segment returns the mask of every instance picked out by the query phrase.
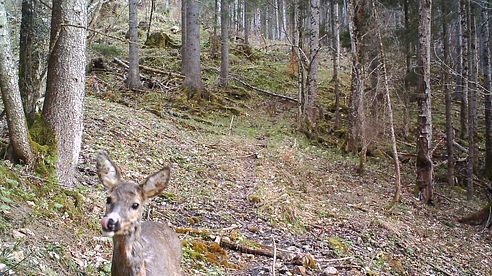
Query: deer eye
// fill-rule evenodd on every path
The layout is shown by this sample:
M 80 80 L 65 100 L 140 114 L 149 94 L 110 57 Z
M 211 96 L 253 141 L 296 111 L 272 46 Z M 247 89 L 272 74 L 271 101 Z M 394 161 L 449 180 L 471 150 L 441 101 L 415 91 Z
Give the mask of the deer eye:
M 106 204 L 111 204 L 112 202 L 112 201 L 111 197 L 107 197 L 106 202 Z
M 133 203 L 132 205 L 132 209 L 137 210 L 139 208 L 139 204 L 137 203 Z

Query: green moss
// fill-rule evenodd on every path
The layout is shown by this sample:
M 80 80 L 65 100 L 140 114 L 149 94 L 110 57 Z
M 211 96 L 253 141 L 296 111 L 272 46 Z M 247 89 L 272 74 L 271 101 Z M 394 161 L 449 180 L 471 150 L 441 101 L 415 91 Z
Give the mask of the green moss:
M 57 142 L 55 134 L 47 122 L 38 114 L 29 129 L 31 141 L 36 158 L 36 163 L 35 172 L 47 181 L 47 185 L 42 186 L 49 190 L 58 183 L 56 175 L 56 165 L 58 160 L 57 153 Z

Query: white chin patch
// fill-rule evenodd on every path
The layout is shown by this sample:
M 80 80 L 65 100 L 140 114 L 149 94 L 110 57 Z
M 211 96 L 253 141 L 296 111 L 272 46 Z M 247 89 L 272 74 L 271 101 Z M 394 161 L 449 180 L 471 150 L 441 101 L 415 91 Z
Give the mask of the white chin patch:
M 106 237 L 112 237 L 116 234 L 115 233 L 114 231 L 108 231 L 110 232 L 104 231 L 103 230 L 103 235 Z

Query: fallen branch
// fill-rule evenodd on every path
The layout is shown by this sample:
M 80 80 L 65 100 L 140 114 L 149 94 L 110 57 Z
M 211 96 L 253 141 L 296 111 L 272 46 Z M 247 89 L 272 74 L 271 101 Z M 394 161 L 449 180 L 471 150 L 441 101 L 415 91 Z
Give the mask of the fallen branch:
M 152 72 L 150 73 L 155 73 L 159 74 L 168 75 L 172 77 L 183 79 L 185 78 L 185 76 L 181 74 L 173 72 L 167 71 L 162 70 L 146 66 L 142 65 L 139 65 L 139 68 L 145 71 Z M 126 69 L 129 69 L 128 62 L 121 59 L 115 57 L 113 60 L 113 62 L 117 63 L 118 65 L 122 66 Z M 141 75 L 142 78 L 146 78 L 144 77 Z
M 272 248 L 267 247 L 263 248 L 255 248 L 249 247 L 245 245 L 239 244 L 232 242 L 226 238 L 222 238 L 221 240 L 220 238 L 219 245 L 224 248 L 225 248 L 239 252 L 249 254 L 264 256 L 273 258 L 275 256 L 280 259 L 286 260 L 290 260 L 291 258 L 290 254 L 289 254 L 275 250 Z
M 239 83 L 248 88 L 267 95 L 270 96 L 278 97 L 292 102 L 298 103 L 298 100 L 294 98 L 287 96 L 268 91 L 261 88 L 256 87 L 247 83 L 239 78 L 229 74 L 229 78 Z M 213 71 L 217 73 L 221 72 L 219 70 L 215 68 L 207 67 L 203 69 L 205 70 Z

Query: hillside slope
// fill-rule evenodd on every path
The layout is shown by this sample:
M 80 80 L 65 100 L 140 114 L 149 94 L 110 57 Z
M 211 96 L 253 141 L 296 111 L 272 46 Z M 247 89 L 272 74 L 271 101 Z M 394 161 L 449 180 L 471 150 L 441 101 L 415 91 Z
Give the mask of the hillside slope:
M 2 211 L 3 223 L 0 262 L 6 264 L 20 275 L 74 275 L 78 272 L 87 275 L 102 275 L 109 270 L 111 242 L 100 236 L 97 222 L 103 213 L 104 194 L 95 174 L 94 157 L 101 150 L 106 150 L 121 167 L 127 178 L 139 180 L 166 164 L 173 167 L 169 191 L 151 203 L 146 219 L 167 221 L 180 230 L 185 249 L 184 269 L 187 275 L 269 275 L 274 258 L 213 247 L 213 240 L 218 236 L 249 248 L 272 245 L 273 240 L 279 256 L 275 261 L 277 272 L 283 275 L 302 273 L 319 276 L 323 270 L 336 270 L 343 275 L 441 275 L 492 275 L 492 246 L 490 234 L 478 228 L 457 224 L 455 218 L 481 205 L 477 202 L 465 208 L 465 202 L 449 198 L 465 197 L 438 186 L 439 197 L 435 207 L 424 206 L 410 195 L 412 174 L 405 175 L 403 202 L 389 214 L 383 210 L 392 197 L 392 169 L 389 160 L 370 160 L 366 176 L 358 176 L 354 170 L 358 161 L 335 150 L 311 144 L 304 136 L 292 131 L 293 111 L 286 107 L 280 112 L 263 112 L 275 100 L 266 100 L 232 119 L 221 116 L 207 120 L 184 119 L 165 113 L 159 117 L 148 112 L 90 97 L 86 101 L 86 120 L 80 170 L 81 192 L 84 196 L 83 218 L 72 219 L 70 215 L 47 215 L 36 212 L 42 201 L 29 202 L 17 200 L 2 203 L 11 209 Z M 10 169 L 21 175 L 19 182 L 30 181 L 21 168 Z M 279 258 L 286 253 L 299 258 L 297 262 Z M 3 196 L 8 189 L 2 184 Z

